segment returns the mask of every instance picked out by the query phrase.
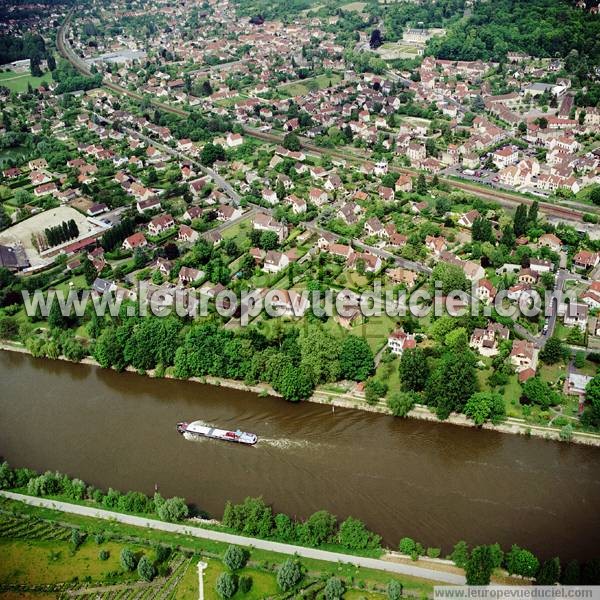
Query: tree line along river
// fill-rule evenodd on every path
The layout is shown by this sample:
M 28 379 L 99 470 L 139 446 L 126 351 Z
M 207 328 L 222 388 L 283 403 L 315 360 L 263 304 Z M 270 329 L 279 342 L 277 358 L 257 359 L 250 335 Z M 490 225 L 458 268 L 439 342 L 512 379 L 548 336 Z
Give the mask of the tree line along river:
M 349 515 L 361 518 L 393 548 L 403 535 L 447 552 L 461 538 L 472 544 L 500 542 L 507 549 L 513 542 L 529 548 L 542 557 L 589 558 L 598 554 L 600 535 L 600 449 L 415 420 L 403 420 L 371 413 L 307 403 L 291 404 L 277 398 L 262 398 L 246 392 L 182 381 L 157 379 L 3 351 L 0 355 L 0 454 L 15 466 L 58 470 L 99 487 L 153 493 L 156 485 L 164 496 L 179 495 L 211 516 L 220 519 L 225 502 L 262 495 L 275 509 L 300 519 L 325 508 L 342 519 Z M 201 420 L 211 425 L 254 432 L 261 438 L 256 446 L 248 447 L 211 440 L 187 442 L 176 431 L 177 421 Z

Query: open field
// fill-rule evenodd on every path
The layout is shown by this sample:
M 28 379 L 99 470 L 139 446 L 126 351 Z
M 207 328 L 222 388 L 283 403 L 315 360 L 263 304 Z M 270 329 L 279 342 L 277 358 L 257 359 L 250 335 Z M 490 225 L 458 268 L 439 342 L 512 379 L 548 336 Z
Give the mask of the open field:
M 40 77 L 34 77 L 29 72 L 25 73 L 18 73 L 11 71 L 8 71 L 0 73 L 0 85 L 5 87 L 12 91 L 20 93 L 26 91 L 29 83 L 34 89 L 43 83 L 48 84 L 53 80 L 51 73 L 45 73 Z
M 366 5 L 366 3 L 364 2 L 352 2 L 339 7 L 343 10 L 348 11 L 362 12 Z
M 385 43 L 376 50 L 376 53 L 385 60 L 405 59 L 406 58 L 410 59 L 421 55 L 423 50 L 416 46 L 402 41 L 392 42 Z
M 278 90 L 291 96 L 302 95 L 306 94 L 312 90 L 323 89 L 327 87 L 337 85 L 342 79 L 340 75 L 332 72 L 331 76 L 324 74 L 312 78 L 303 80 L 280 86 Z

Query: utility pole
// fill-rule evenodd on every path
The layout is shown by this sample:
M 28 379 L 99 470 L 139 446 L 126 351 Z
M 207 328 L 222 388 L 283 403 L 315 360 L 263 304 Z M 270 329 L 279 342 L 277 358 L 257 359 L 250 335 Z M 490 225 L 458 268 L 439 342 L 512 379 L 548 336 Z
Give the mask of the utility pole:
M 198 580 L 199 588 L 199 600 L 204 600 L 203 576 L 204 569 L 208 567 L 207 563 L 203 562 L 204 561 L 199 561 L 197 566 L 198 568 L 198 576 L 199 582 Z

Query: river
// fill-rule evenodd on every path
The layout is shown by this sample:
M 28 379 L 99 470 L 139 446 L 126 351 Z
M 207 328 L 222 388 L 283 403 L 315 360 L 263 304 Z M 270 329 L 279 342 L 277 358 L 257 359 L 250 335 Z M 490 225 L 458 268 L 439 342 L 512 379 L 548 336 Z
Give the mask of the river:
M 307 403 L 294 405 L 277 398 L 261 398 L 246 392 L 188 382 L 155 379 L 59 361 L 33 359 L 29 355 L 0 351 L 0 453 L 14 465 L 56 470 L 77 476 L 99 487 L 153 493 L 156 484 L 164 496 L 180 495 L 215 518 L 220 518 L 226 500 L 241 501 L 245 496 L 262 496 L 278 510 L 300 518 L 324 508 L 342 518 L 353 514 L 383 536 L 385 543 L 395 547 L 402 536 L 410 536 L 429 546 L 442 546 L 445 554 L 459 538 L 473 544 L 499 542 L 507 549 L 513 542 L 530 548 L 542 557 L 587 558 L 597 555 L 600 538 L 600 449 L 416 420 L 403 420 L 376 414 Z M 176 421 L 197 419 L 219 426 L 257 432 L 261 441 L 252 448 L 215 441 L 188 442 L 175 432 Z

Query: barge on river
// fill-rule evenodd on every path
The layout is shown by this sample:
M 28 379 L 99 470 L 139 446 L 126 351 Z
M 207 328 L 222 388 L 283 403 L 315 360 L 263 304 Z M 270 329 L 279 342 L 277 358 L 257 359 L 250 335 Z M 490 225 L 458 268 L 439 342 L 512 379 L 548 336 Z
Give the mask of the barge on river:
M 214 439 L 232 442 L 249 445 L 253 445 L 257 443 L 258 439 L 257 435 L 239 430 L 232 431 L 215 428 L 207 425 L 199 421 L 195 421 L 190 423 L 184 422 L 177 423 L 177 431 L 187 439 L 195 439 L 204 437 Z

